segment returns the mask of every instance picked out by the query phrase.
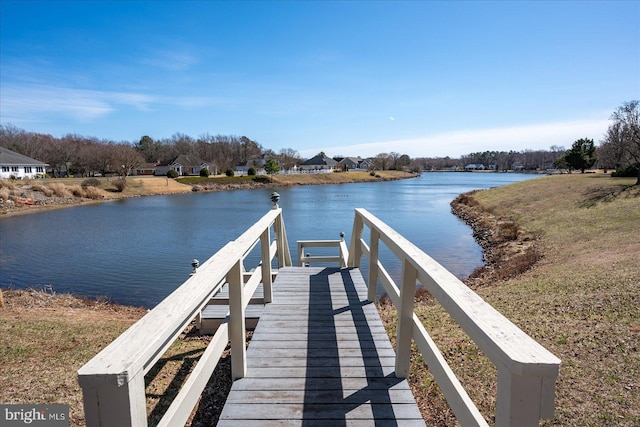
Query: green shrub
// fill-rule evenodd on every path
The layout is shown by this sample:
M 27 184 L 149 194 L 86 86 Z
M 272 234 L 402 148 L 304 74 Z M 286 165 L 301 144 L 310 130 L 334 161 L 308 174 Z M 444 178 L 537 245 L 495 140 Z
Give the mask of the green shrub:
M 229 177 L 233 177 L 235 174 L 233 170 L 231 169 L 227 169 L 225 172 L 226 176 Z
M 613 177 L 637 177 L 638 175 L 638 167 L 636 166 L 632 165 L 624 168 L 618 169 L 610 174 Z
M 209 170 L 206 168 L 202 168 L 199 173 L 200 177 L 203 177 L 208 178 L 210 174 Z
M 256 174 L 257 173 L 255 168 L 252 167 L 248 169 L 248 175 L 251 176 L 255 176 Z
M 256 176 L 252 178 L 253 181 L 257 183 L 270 183 L 271 181 L 271 179 L 269 177 L 262 175 L 258 176 Z
M 167 173 L 167 177 L 175 179 L 176 178 L 180 175 L 179 174 L 177 171 L 173 170 L 169 170 Z

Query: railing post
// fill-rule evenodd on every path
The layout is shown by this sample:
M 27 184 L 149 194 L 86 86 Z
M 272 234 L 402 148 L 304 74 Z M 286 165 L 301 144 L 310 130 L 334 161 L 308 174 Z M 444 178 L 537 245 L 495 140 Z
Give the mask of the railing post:
M 363 223 L 362 219 L 357 210 L 356 210 L 354 219 L 353 228 L 351 236 L 351 241 L 349 250 L 349 254 L 348 267 L 360 267 L 360 264 L 362 256 L 362 252 L 361 241 L 363 233 Z
M 99 375 L 91 376 L 79 376 L 79 382 L 82 388 L 85 418 L 85 422 L 88 427 L 99 426 L 116 426 L 130 427 L 147 426 L 147 419 L 144 374 L 141 370 L 132 378 L 114 378 L 108 379 Z
M 297 243 L 298 253 L 298 264 L 296 264 L 300 267 L 304 266 L 303 263 L 304 251 L 304 247 L 301 241 L 298 241 Z
M 378 230 L 372 228 L 370 231 L 370 252 L 369 261 L 368 284 L 368 300 L 374 302 L 377 298 L 378 265 L 379 244 L 380 234 Z
M 397 307 L 398 319 L 396 345 L 396 363 L 395 365 L 396 377 L 401 378 L 407 378 L 409 373 L 412 336 L 413 336 L 413 313 L 417 271 L 405 257 L 403 262 L 400 292 L 400 305 Z
M 555 379 L 532 375 L 524 376 L 513 373 L 505 367 L 498 367 L 498 373 L 495 427 L 512 427 L 519 426 L 526 427 L 530 426 L 537 427 L 541 418 L 553 418 L 553 407 L 555 384 Z
M 288 242 L 285 229 L 284 222 L 282 217 L 282 213 L 280 212 L 273 225 L 276 236 L 277 246 L 277 259 L 279 268 L 292 265 L 290 252 L 288 246 Z
M 341 232 L 340 235 L 341 239 L 339 243 L 340 268 L 347 268 L 348 266 L 348 249 L 345 242 L 344 236 L 344 232 Z
M 273 295 L 272 292 L 272 277 L 270 253 L 270 231 L 267 227 L 261 236 L 261 261 L 262 279 L 263 287 L 264 303 L 268 303 L 272 302 Z
M 229 287 L 229 308 L 230 312 L 229 319 L 229 330 L 231 345 L 231 358 L 232 376 L 234 380 L 245 377 L 246 373 L 245 321 L 244 304 L 244 296 L 242 268 L 242 260 L 240 259 L 229 272 L 227 276 Z

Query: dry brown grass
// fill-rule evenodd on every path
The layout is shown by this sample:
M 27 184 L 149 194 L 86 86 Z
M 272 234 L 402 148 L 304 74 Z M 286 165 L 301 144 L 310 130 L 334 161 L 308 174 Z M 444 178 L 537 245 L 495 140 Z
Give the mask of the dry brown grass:
M 50 198 L 50 200 L 39 200 L 33 205 L 17 204 L 0 207 L 0 215 L 15 215 L 36 212 L 40 210 L 66 207 L 86 203 L 92 203 L 96 200 L 126 198 L 126 197 L 185 193 L 193 191 L 193 186 L 166 177 L 150 176 L 128 176 L 124 188 L 120 184 L 120 178 L 56 178 L 43 180 L 24 180 L 20 182 L 29 187 L 29 192 L 39 192 Z M 304 185 L 361 182 L 409 178 L 415 175 L 397 171 L 378 172 L 379 177 L 372 177 L 366 172 L 357 172 L 322 174 L 303 174 L 287 176 L 274 176 L 273 183 L 262 183 L 258 185 Z M 218 191 L 251 188 L 253 181 L 249 182 L 238 181 L 237 185 L 232 181 L 217 185 L 217 177 L 209 181 L 216 184 L 198 183 L 195 191 Z M 11 180 L 0 180 L 0 198 L 4 197 L 9 198 L 14 190 L 3 190 L 7 188 L 17 188 Z
M 409 178 L 416 176 L 409 173 L 398 171 L 376 171 L 378 177 L 372 176 L 368 172 L 362 171 L 351 171 L 342 173 L 315 173 L 305 174 L 277 175 L 273 176 L 273 182 L 282 185 L 302 185 L 351 183 Z
M 113 305 L 105 301 L 93 301 L 66 295 L 51 295 L 43 292 L 30 290 L 26 291 L 4 290 L 5 306 L 0 311 L 0 402 L 27 404 L 61 403 L 70 405 L 71 426 L 84 426 L 84 417 L 82 407 L 82 396 L 76 377 L 76 372 L 79 368 L 144 314 L 147 310 Z
M 79 185 L 75 184 L 75 185 L 65 187 L 67 188 L 67 189 L 73 196 L 78 197 L 84 197 L 85 192 L 83 187 Z
M 3 188 L 0 188 L 0 199 L 1 199 L 4 201 L 10 200 L 9 199 L 11 195 L 11 191 L 7 188 Z
M 54 191 L 50 188 L 46 186 L 40 184 L 36 184 L 31 186 L 31 190 L 38 192 L 43 193 L 45 196 L 50 197 L 54 194 Z
M 72 194 L 68 187 L 64 184 L 60 183 L 50 183 L 49 186 L 55 196 L 64 198 L 68 198 L 72 196 Z
M 543 425 L 582 426 L 639 426 L 640 419 L 640 265 L 637 261 L 640 242 L 640 188 L 631 186 L 636 179 L 614 179 L 601 175 L 573 174 L 542 178 L 476 193 L 469 196 L 475 209 L 494 218 L 496 222 L 476 221 L 476 226 L 495 225 L 496 235 L 500 234 L 500 220 L 517 224 L 518 234 L 529 233 L 536 239 L 534 247 L 542 257 L 525 253 L 521 256 L 537 258 L 532 268 L 491 276 L 475 289 L 487 301 L 563 361 L 557 386 L 555 419 L 543 421 Z M 440 307 L 428 297 L 416 303 L 416 311 L 476 404 L 489 422 L 494 422 L 496 370 Z M 414 354 L 410 382 L 429 425 L 456 425 L 445 402 L 437 390 L 419 355 Z M 392 335 L 395 328 L 395 311 L 390 304 L 382 304 L 380 309 Z
M 17 188 L 13 180 L 7 179 L 0 179 L 0 189 L 6 188 L 7 189 L 12 190 L 16 190 Z
M 146 313 L 145 309 L 114 305 L 105 300 L 96 301 L 65 294 L 52 294 L 35 290 L 3 290 L 7 303 L 3 306 L 3 293 L 0 289 L 0 402 L 25 404 L 60 403 L 70 405 L 71 426 L 84 426 L 84 418 L 81 390 L 78 385 L 76 375 L 78 369 Z M 147 411 L 150 425 L 156 425 L 164 414 L 193 369 L 209 343 L 212 336 L 199 336 L 192 323 L 170 347 L 145 376 Z M 214 425 L 220 413 L 232 384 L 230 364 L 230 350 L 227 346 L 187 425 L 196 426 Z M 247 340 L 251 338 L 251 332 L 247 332 Z
M 83 197 L 91 199 L 102 199 L 104 196 L 102 191 L 101 191 L 97 188 L 93 186 L 89 186 L 85 187 L 82 187 L 84 191 L 83 193 Z

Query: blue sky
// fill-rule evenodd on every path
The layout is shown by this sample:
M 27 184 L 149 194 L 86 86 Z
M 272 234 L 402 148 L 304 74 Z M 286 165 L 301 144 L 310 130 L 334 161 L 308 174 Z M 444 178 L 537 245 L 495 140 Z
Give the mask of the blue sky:
M 178 132 L 195 137 L 205 134 L 245 135 L 269 149 L 293 148 L 307 158 L 322 150 L 331 155 L 370 155 L 394 151 L 414 157 L 457 156 L 483 150 L 549 149 L 553 145 L 569 147 L 574 140 L 584 137 L 600 140 L 608 125 L 610 115 L 622 102 L 640 98 L 640 1 L 614 1 L 315 1 L 57 1 L 1 0 L 0 5 L 0 121 L 27 130 L 61 136 L 71 133 L 119 141 L 138 141 L 142 135 L 165 139 Z

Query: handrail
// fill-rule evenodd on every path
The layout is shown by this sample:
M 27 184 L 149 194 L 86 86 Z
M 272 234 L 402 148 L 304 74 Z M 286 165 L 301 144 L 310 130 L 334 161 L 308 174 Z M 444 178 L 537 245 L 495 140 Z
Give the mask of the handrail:
M 226 280 L 230 288 L 230 323 L 221 325 L 197 366 L 199 376 L 209 378 L 230 338 L 232 346 L 232 366 L 234 377 L 242 377 L 246 371 L 244 310 L 259 282 L 264 282 L 265 303 L 271 301 L 271 262 L 276 256 L 279 267 L 291 264 L 281 208 L 274 208 L 265 215 L 234 241 L 227 244 L 204 263 L 178 288 L 153 309 L 78 370 L 78 381 L 83 390 L 83 394 L 86 422 L 88 426 L 146 426 L 147 422 L 144 385 L 144 376 L 185 328 L 207 304 L 220 283 Z M 161 422 L 161 425 L 175 425 L 188 417 L 207 381 L 190 377 Z M 257 242 L 261 242 L 261 263 L 245 286 L 243 259 Z M 273 225 L 275 241 L 270 243 L 270 229 Z
M 356 209 L 349 255 L 349 267 L 359 267 L 361 258 L 365 255 L 369 261 L 368 298 L 373 301 L 376 297 L 376 287 L 379 279 L 398 311 L 396 375 L 406 377 L 408 373 L 411 343 L 412 339 L 424 357 L 451 407 L 462 425 L 486 425 L 485 421 L 453 373 L 413 310 L 416 281 L 421 283 L 448 312 L 498 369 L 498 389 L 496 413 L 496 426 L 537 426 L 540 418 L 553 418 L 555 381 L 559 373 L 561 361 L 530 337 L 471 290 L 452 274 L 417 247 L 386 224 L 364 209 Z M 381 240 L 402 263 L 402 275 L 400 288 L 395 284 L 378 259 L 378 247 Z M 362 236 L 365 224 L 370 230 L 370 244 L 366 243 Z
M 312 262 L 317 263 L 327 263 L 334 262 L 338 263 L 341 268 L 347 267 L 348 259 L 348 250 L 344 239 L 339 240 L 297 240 L 298 250 L 298 266 L 305 266 Z M 338 247 L 338 254 L 331 256 L 313 256 L 309 254 L 306 254 L 305 249 L 309 247 Z

